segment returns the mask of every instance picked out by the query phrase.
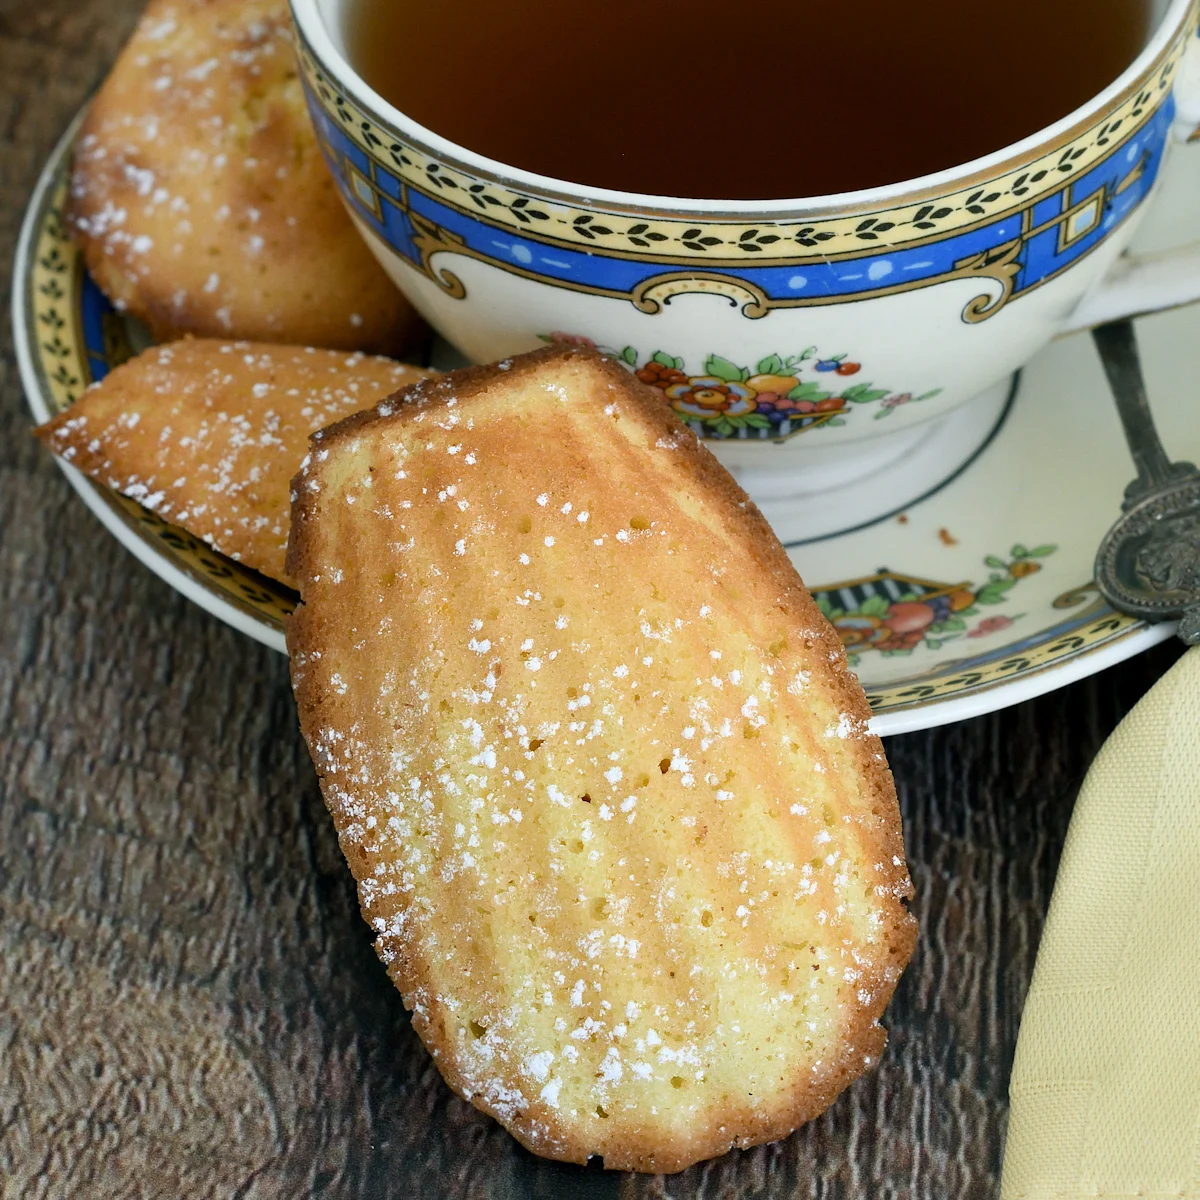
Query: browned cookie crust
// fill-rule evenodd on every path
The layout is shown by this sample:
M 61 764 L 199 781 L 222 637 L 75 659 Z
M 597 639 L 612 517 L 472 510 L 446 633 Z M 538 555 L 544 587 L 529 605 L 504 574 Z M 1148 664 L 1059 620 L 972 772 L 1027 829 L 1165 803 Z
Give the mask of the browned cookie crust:
M 295 485 L 288 567 L 303 600 L 287 627 L 300 719 L 380 954 L 446 1080 L 538 1153 L 579 1163 L 600 1154 L 609 1168 L 673 1172 L 730 1148 L 779 1138 L 819 1113 L 882 1053 L 886 1037 L 878 1022 L 916 938 L 895 793 L 879 740 L 867 732 L 867 704 L 840 645 L 759 512 L 658 397 L 610 360 L 559 347 L 430 380 L 318 434 Z
M 35 431 L 51 450 L 91 478 L 128 496 L 200 537 L 222 553 L 281 582 L 289 583 L 284 567 L 290 520 L 289 481 L 306 454 L 308 438 L 316 430 L 361 409 L 429 374 L 420 368 L 363 355 L 257 343 L 185 339 L 149 350 L 112 371 L 74 405 Z
M 117 307 L 146 321 L 158 341 L 187 333 L 398 355 L 420 335 L 421 323 L 361 239 L 342 205 L 304 106 L 286 0 L 153 0 L 91 106 L 76 147 L 67 218 L 93 277 Z

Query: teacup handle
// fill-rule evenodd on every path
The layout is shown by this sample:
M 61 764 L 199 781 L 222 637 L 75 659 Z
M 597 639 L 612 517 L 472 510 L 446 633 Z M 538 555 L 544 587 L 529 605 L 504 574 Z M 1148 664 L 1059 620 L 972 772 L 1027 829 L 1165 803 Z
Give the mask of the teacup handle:
M 1124 317 L 1183 305 L 1200 299 L 1200 240 L 1179 247 L 1147 254 L 1124 253 L 1094 292 L 1085 298 L 1069 317 L 1063 333 L 1097 326 Z M 1194 152 L 1200 153 L 1200 36 L 1199 32 L 1191 41 L 1175 84 L 1176 116 L 1172 131 L 1176 140 L 1192 143 Z

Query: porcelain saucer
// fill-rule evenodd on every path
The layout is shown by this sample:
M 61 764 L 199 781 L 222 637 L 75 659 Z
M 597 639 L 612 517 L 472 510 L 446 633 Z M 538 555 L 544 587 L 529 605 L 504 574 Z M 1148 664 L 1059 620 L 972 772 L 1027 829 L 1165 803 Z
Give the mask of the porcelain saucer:
M 840 632 L 872 704 L 874 729 L 884 735 L 925 728 L 987 712 L 1060 687 L 1138 653 L 1172 634 L 1170 626 L 1148 626 L 1110 611 L 1089 580 L 1098 541 L 1118 512 L 1124 486 L 1134 473 L 1098 360 L 1085 333 L 1056 342 L 1029 364 L 996 405 L 990 434 L 962 469 L 930 494 L 862 528 L 813 539 L 823 524 L 805 512 L 806 501 L 769 503 L 762 506 L 824 611 Z M 40 423 L 74 402 L 85 388 L 143 345 L 141 332 L 112 309 L 87 275 L 60 219 L 73 128 L 48 163 L 26 218 L 14 270 L 14 322 L 20 369 L 33 417 Z M 151 570 L 218 618 L 282 652 L 282 621 L 294 603 L 293 593 L 213 551 L 193 536 L 60 464 L 84 501 L 112 534 Z M 1200 423 L 1195 416 L 1200 365 L 1200 305 L 1142 318 L 1138 330 L 1155 416 L 1172 457 L 1200 460 Z M 1151 212 L 1138 240 L 1151 246 L 1180 239 L 1179 228 L 1200 214 Z M 1166 169 L 1195 172 L 1194 155 L 1179 155 Z M 1200 180 L 1164 191 L 1196 195 Z

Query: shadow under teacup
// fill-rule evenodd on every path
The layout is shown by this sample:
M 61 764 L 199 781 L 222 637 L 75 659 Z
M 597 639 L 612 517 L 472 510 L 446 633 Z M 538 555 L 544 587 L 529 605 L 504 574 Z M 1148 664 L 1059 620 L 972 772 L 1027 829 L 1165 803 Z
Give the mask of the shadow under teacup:
M 1124 253 L 1173 141 L 1194 137 L 1200 124 L 1200 56 L 1196 0 L 1161 0 L 1150 38 L 1128 70 L 1089 103 L 1032 137 L 956 168 L 890 186 L 811 199 L 757 201 L 685 200 L 613 191 L 546 178 L 484 158 L 416 124 L 376 94 L 349 63 L 345 43 L 346 0 L 292 0 L 304 84 L 320 140 L 352 215 L 379 259 L 429 322 L 470 360 L 488 361 L 556 340 L 588 342 L 613 355 L 654 386 L 759 501 L 854 490 L 856 505 L 830 505 L 816 536 L 871 519 L 872 507 L 905 505 L 959 469 L 986 441 L 1005 407 L 1012 373 L 1058 333 L 1200 297 L 1200 245 L 1145 261 Z M 886 489 L 848 487 L 890 466 L 897 477 Z

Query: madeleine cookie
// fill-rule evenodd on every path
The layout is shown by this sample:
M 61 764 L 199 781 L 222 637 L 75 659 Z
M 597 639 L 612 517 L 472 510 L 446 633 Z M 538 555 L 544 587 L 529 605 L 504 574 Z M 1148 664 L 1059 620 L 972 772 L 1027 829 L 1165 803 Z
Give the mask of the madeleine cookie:
M 302 599 L 286 630 L 301 723 L 379 952 L 446 1081 L 538 1153 L 579 1163 L 600 1154 L 606 1167 L 669 1173 L 726 1150 L 779 1138 L 819 1113 L 881 1054 L 886 1035 L 878 1023 L 916 938 L 896 797 L 879 740 L 867 731 L 868 706 L 839 643 L 759 512 L 653 391 L 597 354 L 561 347 L 432 379 L 318 434 L 295 482 L 288 568 Z
M 284 564 L 290 521 L 289 482 L 305 455 L 309 434 L 426 376 L 429 372 L 382 358 L 274 345 L 186 339 L 151 349 L 111 372 L 71 407 L 35 431 L 51 450 L 93 479 L 124 494 L 207 541 L 218 551 L 286 584 Z
M 144 319 L 158 341 L 186 333 L 395 354 L 411 344 L 423 326 L 367 248 L 342 205 L 306 111 L 296 63 L 286 0 L 153 0 L 93 103 L 76 146 L 67 216 L 93 278 L 118 308 Z

